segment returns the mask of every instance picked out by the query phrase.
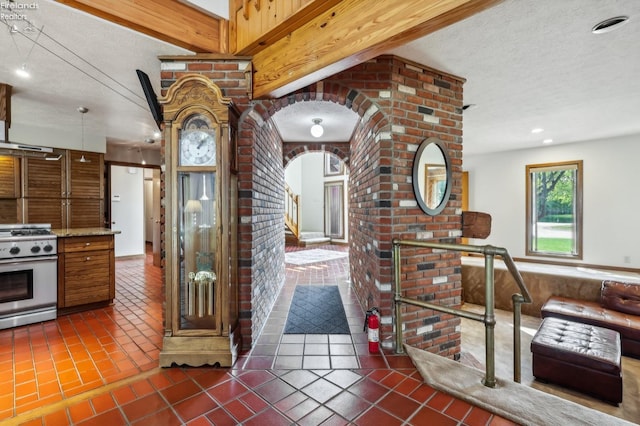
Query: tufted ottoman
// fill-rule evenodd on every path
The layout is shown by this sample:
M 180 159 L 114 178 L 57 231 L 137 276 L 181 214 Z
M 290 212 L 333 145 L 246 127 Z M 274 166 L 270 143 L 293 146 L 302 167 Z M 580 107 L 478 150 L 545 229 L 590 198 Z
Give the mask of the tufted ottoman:
M 622 401 L 621 349 L 620 336 L 617 331 L 595 326 L 551 317 L 543 320 L 531 343 L 533 375 L 538 379 L 577 390 L 616 405 Z

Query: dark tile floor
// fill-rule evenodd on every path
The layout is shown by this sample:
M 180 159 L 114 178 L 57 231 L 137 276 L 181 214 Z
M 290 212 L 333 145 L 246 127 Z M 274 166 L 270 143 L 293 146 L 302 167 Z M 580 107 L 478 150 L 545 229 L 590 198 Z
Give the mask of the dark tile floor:
M 346 424 L 423 425 L 503 425 L 512 423 L 433 389 L 424 384 L 408 357 L 391 354 L 369 354 L 362 326 L 364 316 L 348 286 L 347 259 L 298 266 L 287 265 L 285 286 L 253 350 L 241 356 L 233 368 L 158 368 L 158 357 L 162 339 L 162 302 L 160 270 L 152 266 L 150 256 L 136 258 L 116 260 L 117 287 L 115 303 L 110 307 L 61 317 L 54 321 L 0 331 L 0 423 L 10 425 L 234 425 L 342 425 Z M 284 335 L 282 331 L 295 285 L 339 285 L 352 335 Z M 342 247 L 326 246 L 326 250 L 347 250 Z

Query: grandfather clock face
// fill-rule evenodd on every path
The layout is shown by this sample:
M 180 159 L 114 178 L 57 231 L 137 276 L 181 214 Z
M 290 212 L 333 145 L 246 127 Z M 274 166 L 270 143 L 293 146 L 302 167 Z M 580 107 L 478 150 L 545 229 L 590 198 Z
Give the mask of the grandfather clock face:
M 178 142 L 179 156 L 179 166 L 215 166 L 216 162 L 216 149 L 217 143 L 215 129 L 211 129 L 211 124 L 206 116 L 199 114 L 194 114 L 186 119 L 182 128 L 179 132 Z

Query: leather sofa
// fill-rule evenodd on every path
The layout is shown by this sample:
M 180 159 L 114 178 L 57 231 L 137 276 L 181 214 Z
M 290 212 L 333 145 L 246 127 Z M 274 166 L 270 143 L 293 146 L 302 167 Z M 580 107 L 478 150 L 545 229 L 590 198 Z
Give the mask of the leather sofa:
M 640 284 L 628 283 L 609 280 L 602 281 L 600 303 L 557 296 L 551 296 L 542 307 L 541 312 L 542 318 L 553 317 L 611 329 L 619 332 L 621 337 L 622 351 L 623 355 L 640 358 Z

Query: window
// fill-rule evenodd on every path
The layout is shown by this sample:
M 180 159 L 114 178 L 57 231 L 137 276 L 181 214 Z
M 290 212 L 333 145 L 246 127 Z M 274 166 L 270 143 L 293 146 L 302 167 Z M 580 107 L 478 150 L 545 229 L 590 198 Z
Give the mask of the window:
M 571 162 L 531 165 L 526 165 L 527 189 L 527 255 L 538 255 L 582 259 L 582 161 L 571 161 Z

